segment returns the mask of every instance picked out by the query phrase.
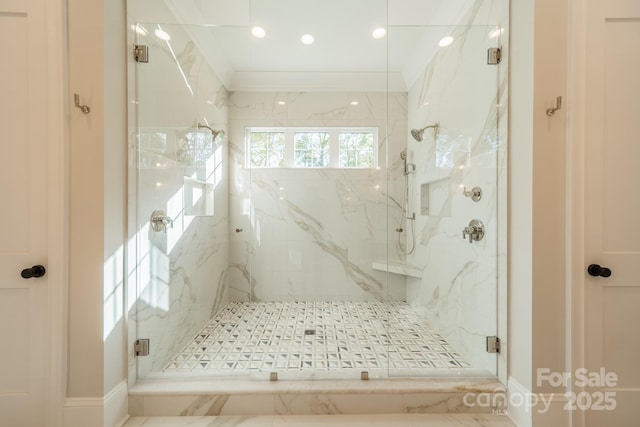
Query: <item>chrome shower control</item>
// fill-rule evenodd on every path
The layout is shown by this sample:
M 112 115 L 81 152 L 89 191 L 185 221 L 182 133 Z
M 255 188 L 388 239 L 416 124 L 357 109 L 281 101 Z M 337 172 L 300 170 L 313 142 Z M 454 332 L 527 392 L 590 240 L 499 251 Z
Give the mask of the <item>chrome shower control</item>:
M 470 197 L 472 201 L 477 202 L 481 200 L 482 196 L 482 190 L 479 186 L 474 187 L 469 191 L 467 191 L 466 185 L 463 189 L 463 195 L 466 197 Z
M 150 224 L 152 229 L 157 232 L 165 231 L 166 233 L 167 225 L 171 228 L 173 228 L 173 220 L 166 214 L 164 210 L 155 210 L 151 215 L 150 220 Z
M 485 231 L 484 224 L 480 220 L 474 219 L 470 221 L 468 226 L 463 229 L 462 235 L 463 239 L 467 239 L 468 236 L 469 243 L 473 243 L 473 241 L 480 241 L 484 236 Z

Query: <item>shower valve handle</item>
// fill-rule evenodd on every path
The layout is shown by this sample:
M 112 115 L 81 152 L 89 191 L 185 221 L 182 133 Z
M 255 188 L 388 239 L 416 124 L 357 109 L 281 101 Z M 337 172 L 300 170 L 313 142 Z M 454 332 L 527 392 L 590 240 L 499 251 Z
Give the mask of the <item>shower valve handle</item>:
M 470 190 L 466 190 L 468 189 L 465 185 L 463 189 L 463 194 L 465 197 L 469 197 L 475 202 L 477 202 L 481 200 L 482 196 L 482 189 L 479 187 L 474 187 Z
M 484 236 L 485 231 L 484 224 L 480 220 L 472 219 L 468 226 L 463 229 L 462 234 L 463 239 L 467 239 L 468 236 L 469 243 L 473 243 L 473 241 L 480 241 Z
M 166 231 L 167 226 L 173 229 L 173 219 L 167 215 L 163 210 L 157 210 L 152 213 L 150 220 L 150 224 L 152 229 L 157 232 Z

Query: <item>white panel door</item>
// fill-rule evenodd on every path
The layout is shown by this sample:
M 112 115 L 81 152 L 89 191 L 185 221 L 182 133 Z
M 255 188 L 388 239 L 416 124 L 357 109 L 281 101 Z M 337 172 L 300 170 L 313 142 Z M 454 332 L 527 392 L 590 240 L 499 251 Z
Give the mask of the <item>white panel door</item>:
M 640 129 L 640 0 L 589 0 L 586 83 L 585 182 L 585 344 L 586 368 L 591 372 L 599 372 L 601 367 L 613 374 L 603 387 L 591 387 L 577 404 L 592 408 L 585 414 L 587 427 L 615 426 L 620 427 L 637 427 L 640 423 Z M 592 264 L 607 268 L 611 271 L 610 277 L 600 276 L 594 266 L 589 274 L 586 269 Z
M 47 304 L 48 300 L 47 277 L 23 279 L 20 270 L 40 264 L 46 266 L 48 193 L 47 188 L 47 122 L 46 53 L 47 41 L 44 14 L 45 0 L 0 0 L 0 419 L 0 425 L 15 427 L 38 427 L 46 425 L 45 412 L 47 381 Z

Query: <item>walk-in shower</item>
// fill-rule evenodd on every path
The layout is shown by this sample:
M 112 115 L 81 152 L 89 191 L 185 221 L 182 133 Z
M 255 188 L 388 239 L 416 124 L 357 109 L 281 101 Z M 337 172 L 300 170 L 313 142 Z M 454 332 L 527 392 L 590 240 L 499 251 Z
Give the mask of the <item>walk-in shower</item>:
M 364 371 L 372 377 L 496 376 L 498 355 L 486 352 L 486 337 L 497 336 L 501 252 L 499 245 L 501 187 L 505 155 L 503 110 L 506 103 L 503 65 L 488 65 L 482 53 L 501 44 L 491 31 L 508 16 L 487 2 L 441 2 L 441 18 L 424 10 L 404 10 L 404 2 L 389 0 L 332 0 L 315 5 L 288 0 L 275 9 L 268 0 L 246 0 L 218 9 L 217 3 L 133 0 L 128 2 L 129 44 L 148 47 L 148 63 L 130 61 L 130 170 L 131 272 L 128 284 L 132 377 L 136 379 L 200 377 L 302 378 L 360 378 Z M 482 241 L 462 239 L 462 232 L 473 218 L 485 224 Z M 462 187 L 482 187 L 483 199 L 476 203 L 463 195 Z M 387 26 L 383 38 L 371 38 L 372 24 Z M 314 45 L 301 44 L 299 36 L 314 31 Z M 445 48 L 437 45 L 442 36 L 454 36 L 455 42 Z M 265 36 L 254 37 L 250 28 L 259 23 Z M 431 124 L 411 131 L 410 123 Z M 153 32 L 162 23 L 163 39 Z

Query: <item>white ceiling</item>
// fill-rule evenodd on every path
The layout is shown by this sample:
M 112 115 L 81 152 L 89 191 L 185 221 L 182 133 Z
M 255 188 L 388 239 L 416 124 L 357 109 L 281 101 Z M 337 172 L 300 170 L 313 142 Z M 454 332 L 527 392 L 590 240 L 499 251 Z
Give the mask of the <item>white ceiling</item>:
M 150 14 L 148 7 L 139 7 L 139 15 L 130 9 L 129 13 L 139 17 L 134 21 L 145 23 L 163 23 L 166 31 L 170 32 L 172 23 L 187 24 L 184 28 L 227 87 L 233 90 L 406 90 L 414 82 L 438 48 L 438 40 L 452 32 L 452 26 L 459 24 L 466 11 L 478 0 L 189 0 L 164 0 L 168 12 L 162 13 L 157 6 Z M 259 40 L 251 35 L 250 28 L 256 24 L 265 29 L 266 37 Z M 387 27 L 387 36 L 381 39 L 374 39 L 371 34 L 376 27 Z M 309 46 L 302 44 L 299 38 L 304 34 L 312 34 L 316 42 Z M 138 5 L 142 5 L 145 0 L 138 0 Z

